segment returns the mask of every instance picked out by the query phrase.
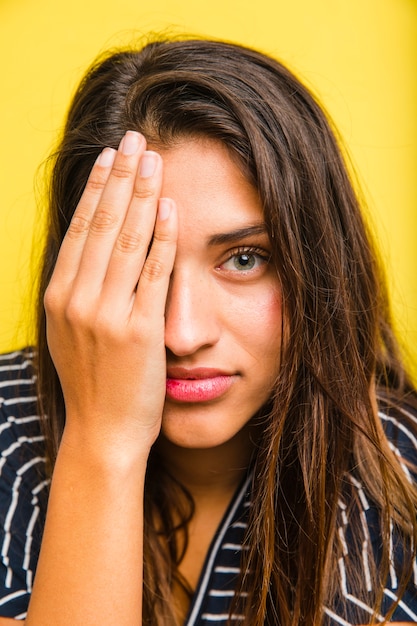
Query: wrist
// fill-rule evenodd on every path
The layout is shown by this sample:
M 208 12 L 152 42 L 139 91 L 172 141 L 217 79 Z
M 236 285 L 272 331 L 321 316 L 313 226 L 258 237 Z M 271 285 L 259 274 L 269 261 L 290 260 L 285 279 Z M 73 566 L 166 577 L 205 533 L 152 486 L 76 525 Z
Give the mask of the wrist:
M 113 475 L 126 473 L 126 474 L 146 472 L 147 463 L 153 443 L 156 437 L 145 431 L 133 438 L 125 433 L 110 434 L 103 431 L 90 433 L 87 428 L 81 430 L 73 425 L 66 425 L 58 451 L 57 462 L 68 464 L 73 464 L 84 471 L 102 474 L 108 472 Z

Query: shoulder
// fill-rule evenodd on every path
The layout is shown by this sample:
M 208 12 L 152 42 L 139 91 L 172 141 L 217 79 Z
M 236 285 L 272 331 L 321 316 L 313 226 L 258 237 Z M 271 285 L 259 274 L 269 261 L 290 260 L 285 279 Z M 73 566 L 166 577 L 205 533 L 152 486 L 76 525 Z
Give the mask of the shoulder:
M 391 403 L 386 400 L 381 400 L 379 404 L 379 417 L 390 447 L 399 461 L 405 473 L 410 480 L 417 481 L 417 407 L 410 403 L 404 401 L 400 403 Z
M 13 617 L 24 615 L 30 592 L 38 554 L 46 506 L 48 483 L 45 469 L 44 442 L 37 410 L 36 387 L 36 376 L 33 362 L 34 354 L 30 348 L 0 356 L 0 616 Z
M 11 353 L 0 355 L 0 438 L 1 468 L 12 458 L 24 458 L 29 453 L 28 448 L 43 441 L 40 425 L 40 421 L 37 411 L 36 384 L 36 376 L 33 362 L 34 354 L 31 348 Z
M 36 401 L 36 378 L 33 361 L 34 357 L 33 349 L 27 348 L 26 349 L 4 354 L 0 354 L 0 407 L 5 415 L 6 414 L 17 409 L 24 411 L 24 405 Z
M 372 612 L 376 594 L 382 593 L 381 613 L 377 619 L 381 622 L 390 609 L 392 602 L 399 602 L 391 619 L 406 622 L 417 621 L 417 566 L 409 538 L 393 518 L 385 529 L 386 516 L 383 505 L 375 496 L 378 492 L 378 481 L 371 476 L 359 472 L 355 466 L 347 475 L 343 491 L 339 494 L 337 522 L 338 554 L 338 577 L 340 606 L 334 611 L 326 610 L 330 623 L 350 624 L 367 623 Z M 417 412 L 412 403 L 394 401 L 384 398 L 379 401 L 378 414 L 386 439 L 409 483 L 415 483 L 417 476 Z M 413 570 L 406 586 L 402 586 L 403 577 L 410 564 Z M 384 550 L 389 562 L 387 572 L 383 561 Z M 380 580 L 376 574 L 381 565 L 384 578 Z M 391 499 L 396 497 L 391 492 Z
M 30 466 L 43 465 L 43 444 L 44 440 L 37 410 L 36 385 L 36 376 L 33 363 L 33 351 L 28 349 L 6 354 L 0 356 L 0 491 L 3 495 L 17 475 L 22 483 L 24 478 L 30 474 Z

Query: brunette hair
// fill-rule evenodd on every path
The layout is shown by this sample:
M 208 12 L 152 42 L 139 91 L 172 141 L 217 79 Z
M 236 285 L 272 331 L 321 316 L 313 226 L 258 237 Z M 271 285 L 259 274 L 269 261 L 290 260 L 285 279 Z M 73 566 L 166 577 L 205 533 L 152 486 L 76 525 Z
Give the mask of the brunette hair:
M 252 499 L 244 569 L 251 574 L 242 577 L 236 603 L 241 603 L 247 626 L 314 624 L 323 623 L 323 608 L 342 601 L 337 592 L 337 560 L 341 552 L 337 530 L 338 498 L 349 491 L 348 473 L 359 478 L 381 512 L 382 559 L 370 571 L 375 580 L 375 611 L 382 602 L 382 583 L 388 575 L 390 524 L 398 525 L 406 553 L 411 553 L 409 567 L 404 566 L 403 588 L 411 574 L 412 546 L 417 544 L 416 495 L 384 436 L 371 396 L 376 383 L 380 400 L 393 405 L 405 400 L 415 403 L 413 387 L 403 367 L 391 322 L 384 278 L 333 131 L 316 99 L 284 65 L 258 52 L 230 43 L 187 39 L 151 42 L 142 48 L 112 52 L 92 65 L 73 98 L 61 143 L 54 157 L 49 199 L 49 227 L 39 294 L 38 335 L 40 409 L 45 421 L 50 462 L 54 461 L 66 418 L 61 388 L 47 348 L 43 296 L 55 264 L 58 251 L 93 164 L 105 146 L 117 147 L 125 131 L 136 128 L 154 145 L 168 148 L 180 140 L 202 136 L 224 143 L 259 193 L 283 295 L 285 327 L 280 372 L 271 401 L 261 414 L 263 429 L 254 460 Z M 182 582 L 177 570 L 185 540 L 175 539 L 181 529 L 186 539 L 186 525 L 193 511 L 193 502 L 153 457 L 150 462 L 145 505 L 144 624 L 163 626 L 176 623 L 170 598 L 173 579 Z M 348 574 L 359 599 L 364 594 L 353 557 Z M 159 519 L 167 541 L 163 544 L 152 522 Z M 158 493 L 154 492 L 151 478 L 158 471 Z

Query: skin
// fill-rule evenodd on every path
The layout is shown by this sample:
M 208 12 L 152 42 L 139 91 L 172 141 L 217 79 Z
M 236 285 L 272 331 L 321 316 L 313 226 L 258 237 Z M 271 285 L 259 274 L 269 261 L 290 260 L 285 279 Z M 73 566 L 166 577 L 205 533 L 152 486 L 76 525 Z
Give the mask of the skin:
M 95 165 L 62 247 L 45 299 L 49 347 L 62 384 L 66 406 L 66 425 L 54 472 L 43 543 L 26 626 L 73 626 L 79 624 L 107 626 L 137 626 L 141 623 L 142 581 L 143 487 L 150 448 L 155 444 L 173 473 L 187 486 L 196 501 L 196 515 L 190 528 L 190 544 L 181 568 L 191 585 L 195 585 L 209 542 L 248 464 L 256 432 L 250 419 L 267 399 L 279 367 L 282 322 L 279 283 L 268 259 L 269 241 L 262 229 L 262 214 L 256 191 L 246 180 L 223 146 L 209 141 L 188 141 L 160 154 L 147 150 L 144 138 L 129 131 L 117 152 L 106 148 Z M 166 396 L 166 373 L 176 368 L 212 367 L 230 376 L 228 389 L 217 398 L 189 403 Z M 256 226 L 258 231 L 236 235 L 236 230 Z M 178 615 L 183 616 L 187 607 L 179 596 Z M 16 621 L 0 617 L 3 626 Z
M 281 297 L 277 276 L 269 261 L 270 241 L 264 228 L 262 213 L 256 190 L 247 182 L 222 145 L 207 141 L 186 143 L 163 154 L 164 174 L 163 193 L 169 193 L 176 201 L 179 218 L 179 232 L 176 258 L 167 298 L 165 335 L 168 374 L 175 367 L 193 368 L 202 366 L 217 368 L 231 377 L 232 385 L 226 393 L 210 402 L 184 403 L 166 398 L 162 421 L 162 436 L 158 444 L 163 446 L 166 455 L 179 453 L 186 460 L 188 451 L 199 449 L 199 458 L 211 457 L 215 451 L 220 474 L 229 466 L 230 447 L 248 421 L 267 400 L 278 372 L 281 341 Z M 194 477 L 194 466 L 188 479 Z
M 279 366 L 279 350 L 281 342 L 281 302 L 278 281 L 267 260 L 269 241 L 261 227 L 262 217 L 258 196 L 221 145 L 204 142 L 188 142 L 164 153 L 165 170 L 161 155 L 146 150 L 145 140 L 136 133 L 128 133 L 117 154 L 107 148 L 95 166 L 62 246 L 50 285 L 45 296 L 50 351 L 61 380 L 66 406 L 66 425 L 53 476 L 45 533 L 27 623 L 31 625 L 115 624 L 137 626 L 141 610 L 143 487 L 148 455 L 163 426 L 158 442 L 165 460 L 195 495 L 198 511 L 212 511 L 206 524 L 201 524 L 202 514 L 196 514 L 190 547 L 199 541 L 198 562 L 248 463 L 251 446 L 250 417 L 267 399 Z M 165 399 L 167 366 L 220 368 L 233 381 L 225 393 L 211 401 L 189 404 Z M 248 250 L 251 270 L 234 265 L 237 257 Z M 232 238 L 229 231 L 256 226 L 256 233 Z M 195 565 L 185 558 L 184 571 L 192 581 L 196 575 Z

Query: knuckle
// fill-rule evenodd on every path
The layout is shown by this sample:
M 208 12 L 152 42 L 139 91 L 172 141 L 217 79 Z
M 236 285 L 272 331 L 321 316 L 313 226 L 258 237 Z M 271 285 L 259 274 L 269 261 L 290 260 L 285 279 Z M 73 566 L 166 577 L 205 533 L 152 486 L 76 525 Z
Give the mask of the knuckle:
M 135 187 L 133 191 L 133 196 L 135 199 L 144 200 L 152 198 L 154 195 L 154 189 L 149 187 L 144 186 L 146 187 Z
M 110 176 L 111 176 L 117 179 L 128 179 L 132 177 L 133 175 L 133 171 L 127 167 L 119 163 L 115 163 L 112 168 Z
M 84 234 L 89 231 L 90 225 L 90 220 L 82 215 L 78 214 L 73 216 L 73 217 L 68 228 L 67 233 L 71 237 L 77 237 Z
M 130 252 L 134 252 L 141 248 L 143 241 L 143 236 L 138 232 L 122 230 L 120 233 L 116 241 L 115 248 L 120 251 L 128 253 Z
M 165 271 L 164 265 L 162 261 L 158 259 L 148 257 L 143 267 L 142 271 L 142 275 L 150 281 L 154 281 L 160 279 L 164 275 Z
M 107 178 L 101 175 L 100 176 L 97 172 L 93 172 L 95 173 L 92 173 L 88 181 L 87 186 L 88 190 L 101 193 L 105 186 L 107 181 Z
M 90 229 L 95 232 L 107 232 L 113 230 L 116 225 L 117 225 L 118 221 L 117 215 L 105 209 L 98 209 L 95 213 L 93 218 L 91 222 Z
M 163 244 L 167 243 L 171 243 L 173 240 L 171 233 L 170 233 L 166 231 L 162 231 L 158 229 L 159 230 L 155 230 L 153 238 L 154 243 L 163 243 Z
M 95 335 L 107 341 L 115 344 L 123 341 L 124 334 L 123 330 L 119 324 L 117 324 L 113 314 L 109 311 L 102 311 L 97 314 L 94 320 L 93 330 Z
M 53 286 L 55 285 L 49 284 L 44 294 L 43 301 L 45 310 L 48 315 L 55 314 L 61 308 L 60 303 L 60 291 Z
M 64 313 L 66 321 L 71 325 L 80 325 L 85 323 L 89 316 L 88 315 L 85 304 L 78 299 L 72 298 L 67 305 Z

